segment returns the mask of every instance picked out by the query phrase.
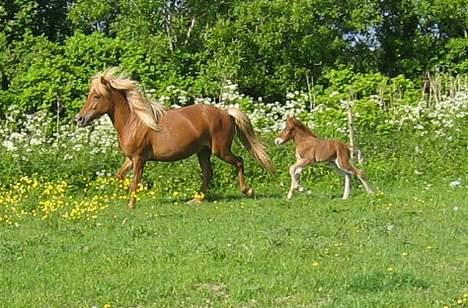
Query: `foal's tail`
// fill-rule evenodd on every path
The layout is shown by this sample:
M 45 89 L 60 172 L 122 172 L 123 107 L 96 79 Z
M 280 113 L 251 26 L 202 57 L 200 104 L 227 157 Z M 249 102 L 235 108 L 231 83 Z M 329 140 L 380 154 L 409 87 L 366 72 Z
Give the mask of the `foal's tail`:
M 353 153 L 353 155 L 352 156 L 356 158 L 357 162 L 360 164 L 364 163 L 364 157 L 362 153 L 358 148 L 348 145 L 348 148 L 351 153 Z
M 256 136 L 252 125 L 249 119 L 243 112 L 236 108 L 229 108 L 227 111 L 228 113 L 234 120 L 237 135 L 246 149 L 250 152 L 261 166 L 271 173 L 274 169 L 272 162 L 269 156 L 266 151 L 266 146 L 259 141 Z

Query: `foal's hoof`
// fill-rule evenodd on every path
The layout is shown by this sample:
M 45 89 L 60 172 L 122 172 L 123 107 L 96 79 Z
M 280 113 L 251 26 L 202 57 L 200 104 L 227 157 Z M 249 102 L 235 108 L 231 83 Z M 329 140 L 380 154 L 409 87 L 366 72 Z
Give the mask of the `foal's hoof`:
M 128 208 L 131 209 L 135 209 L 136 207 L 136 202 L 131 202 L 131 200 L 128 204 Z
M 253 197 L 255 194 L 254 190 L 251 188 L 248 189 L 248 190 L 244 192 L 245 195 L 249 197 Z

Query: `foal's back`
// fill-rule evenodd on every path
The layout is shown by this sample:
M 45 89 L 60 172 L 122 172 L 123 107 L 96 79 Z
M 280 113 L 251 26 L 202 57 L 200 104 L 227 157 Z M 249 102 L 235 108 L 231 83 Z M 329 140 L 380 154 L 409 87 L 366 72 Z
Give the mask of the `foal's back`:
M 296 145 L 296 150 L 297 154 L 301 157 L 310 159 L 316 162 L 330 161 L 336 159 L 338 155 L 342 155 L 345 157 L 349 157 L 349 149 L 347 145 L 341 141 L 328 139 L 322 139 L 316 136 L 311 135 L 304 138 L 302 142 Z

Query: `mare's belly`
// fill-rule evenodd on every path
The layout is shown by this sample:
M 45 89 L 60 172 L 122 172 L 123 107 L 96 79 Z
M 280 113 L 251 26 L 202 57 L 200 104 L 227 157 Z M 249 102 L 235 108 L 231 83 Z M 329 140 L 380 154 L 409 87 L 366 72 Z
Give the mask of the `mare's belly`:
M 161 161 L 174 161 L 184 159 L 198 152 L 203 148 L 210 147 L 209 128 L 202 122 L 194 122 L 193 120 L 182 114 L 178 114 L 168 113 L 168 115 L 161 124 L 161 130 L 153 135 L 151 139 L 151 146 L 153 154 L 153 159 Z

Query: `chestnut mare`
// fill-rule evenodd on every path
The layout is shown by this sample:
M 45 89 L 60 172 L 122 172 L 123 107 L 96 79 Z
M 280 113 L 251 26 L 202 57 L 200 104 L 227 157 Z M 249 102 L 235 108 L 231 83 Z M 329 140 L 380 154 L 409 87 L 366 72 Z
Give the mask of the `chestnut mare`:
M 282 144 L 292 139 L 296 147 L 296 162 L 290 167 L 289 171 L 291 178 L 291 186 L 287 198 L 291 198 L 294 190 L 304 191 L 304 188 L 300 186 L 300 175 L 304 167 L 311 164 L 319 162 L 326 162 L 336 169 L 344 176 L 345 181 L 344 188 L 343 199 L 348 199 L 351 191 L 351 176 L 356 175 L 363 185 L 364 189 L 369 193 L 374 193 L 369 184 L 367 179 L 363 172 L 352 165 L 350 161 L 350 147 L 342 142 L 334 140 L 325 140 L 321 139 L 303 124 L 294 117 L 289 117 L 285 123 L 285 127 L 281 132 L 278 138 L 274 139 L 277 145 Z
M 254 192 L 247 186 L 244 175 L 244 166 L 242 158 L 233 154 L 231 148 L 235 132 L 244 145 L 262 167 L 268 170 L 272 170 L 272 163 L 263 144 L 258 141 L 250 121 L 244 113 L 237 109 L 233 108 L 222 110 L 210 105 L 199 104 L 166 111 L 163 106 L 150 100 L 140 88 L 136 81 L 127 78 L 120 74 L 118 68 L 112 68 L 100 73 L 93 77 L 86 103 L 76 117 L 76 121 L 79 125 L 84 126 L 105 114 L 109 115 L 118 134 L 119 146 L 127 158 L 115 175 L 121 180 L 133 166 L 133 180 L 130 186 L 131 193 L 128 208 L 134 208 L 136 204 L 136 193 L 141 180 L 144 167 L 147 161 L 175 161 L 187 158 L 196 153 L 201 167 L 203 180 L 200 191 L 205 194 L 213 174 L 210 158 L 212 154 L 237 168 L 241 192 L 248 196 L 252 196 Z

